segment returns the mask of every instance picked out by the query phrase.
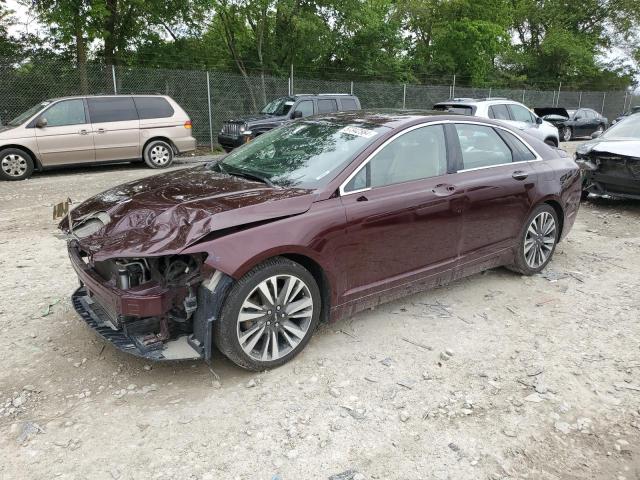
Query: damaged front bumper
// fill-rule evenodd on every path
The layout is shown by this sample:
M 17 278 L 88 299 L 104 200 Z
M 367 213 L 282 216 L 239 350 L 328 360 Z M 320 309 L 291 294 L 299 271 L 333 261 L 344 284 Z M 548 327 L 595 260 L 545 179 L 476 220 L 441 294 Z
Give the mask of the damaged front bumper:
M 605 195 L 622 198 L 640 199 L 640 158 L 609 154 L 602 151 L 581 156 L 576 160 L 582 171 L 583 179 L 583 190 L 597 195 Z
M 72 303 L 79 316 L 101 337 L 123 352 L 154 361 L 206 359 L 211 359 L 213 341 L 212 337 L 213 323 L 218 317 L 232 279 L 220 272 L 214 271 L 204 279 L 197 275 L 189 277 L 188 285 L 167 285 L 150 275 L 140 285 L 123 287 L 114 280 L 107 280 L 92 264 L 89 256 L 82 251 L 76 242 L 72 241 L 68 247 L 71 263 L 78 276 L 81 286 L 72 296 Z

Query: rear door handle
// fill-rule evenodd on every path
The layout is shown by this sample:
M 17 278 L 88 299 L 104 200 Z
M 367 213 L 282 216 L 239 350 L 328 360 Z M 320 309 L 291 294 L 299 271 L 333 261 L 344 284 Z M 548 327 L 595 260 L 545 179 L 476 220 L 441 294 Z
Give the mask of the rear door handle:
M 105 133 L 105 129 L 101 128 L 100 127 L 97 131 L 98 134 L 103 134 Z
M 514 171 L 512 175 L 513 178 L 517 180 L 525 180 L 528 176 L 528 174 L 526 172 L 522 171 Z
M 88 135 L 88 130 L 84 129 L 83 129 L 79 131 L 79 134 L 82 135 Z

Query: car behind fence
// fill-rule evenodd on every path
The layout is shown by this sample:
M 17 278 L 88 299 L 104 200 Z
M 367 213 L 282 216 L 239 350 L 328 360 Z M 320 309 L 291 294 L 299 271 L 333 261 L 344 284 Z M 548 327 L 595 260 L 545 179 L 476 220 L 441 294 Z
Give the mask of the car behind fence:
M 77 69 L 70 63 L 56 62 L 40 65 L 19 63 L 0 60 L 0 123 L 4 124 L 39 101 L 55 97 L 86 94 L 162 94 L 171 96 L 187 111 L 193 122 L 193 134 L 199 145 L 214 145 L 223 121 L 259 111 L 269 100 L 292 93 L 352 93 L 358 96 L 364 108 L 388 108 L 429 109 L 436 103 L 452 97 L 504 97 L 524 103 L 530 107 L 559 105 L 567 108 L 586 107 L 595 109 L 611 120 L 630 107 L 640 102 L 640 98 L 623 91 L 606 92 L 520 89 L 456 87 L 454 76 L 450 85 L 403 84 L 375 81 L 339 81 L 305 78 L 286 78 L 270 76 L 244 76 L 227 72 L 191 70 L 157 69 L 139 67 L 88 65 L 86 75 L 81 78 Z

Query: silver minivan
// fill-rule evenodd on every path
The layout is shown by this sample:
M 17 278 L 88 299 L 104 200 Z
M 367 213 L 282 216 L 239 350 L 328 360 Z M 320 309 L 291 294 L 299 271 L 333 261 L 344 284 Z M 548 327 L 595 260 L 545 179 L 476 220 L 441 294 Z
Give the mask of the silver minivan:
M 113 95 L 109 96 L 79 96 L 54 99 L 41 102 L 0 128 L 0 180 L 20 180 L 28 178 L 33 172 L 68 165 L 105 163 L 144 160 L 150 168 L 166 168 L 172 163 L 175 155 L 195 150 L 196 141 L 192 134 L 191 120 L 185 111 L 170 97 L 157 95 Z

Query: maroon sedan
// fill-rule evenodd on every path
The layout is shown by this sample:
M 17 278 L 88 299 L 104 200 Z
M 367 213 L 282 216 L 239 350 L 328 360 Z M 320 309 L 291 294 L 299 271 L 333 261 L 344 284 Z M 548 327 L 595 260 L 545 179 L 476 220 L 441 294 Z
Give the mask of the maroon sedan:
M 210 358 L 214 344 L 234 363 L 249 369 L 259 370 L 281 365 L 303 350 L 320 320 L 333 320 L 390 300 L 442 284 L 490 268 L 505 266 L 527 276 L 541 271 L 550 261 L 557 243 L 571 230 L 579 206 L 581 187 L 579 168 L 565 153 L 499 123 L 477 118 L 434 113 L 350 112 L 298 121 L 262 135 L 216 163 L 166 173 L 119 186 L 93 197 L 76 208 L 60 227 L 69 234 L 69 254 L 82 286 L 72 297 L 76 310 L 91 327 L 121 350 L 150 359 Z

